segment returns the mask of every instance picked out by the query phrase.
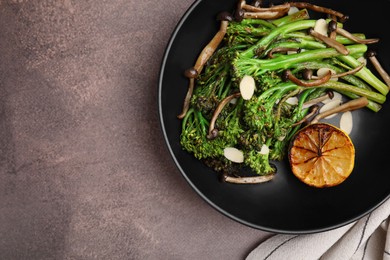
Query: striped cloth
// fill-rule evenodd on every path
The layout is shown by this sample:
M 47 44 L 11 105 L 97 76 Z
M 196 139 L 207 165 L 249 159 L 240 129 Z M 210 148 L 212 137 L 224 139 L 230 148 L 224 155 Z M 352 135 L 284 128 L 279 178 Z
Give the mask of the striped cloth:
M 382 204 L 382 205 L 372 212 L 354 223 L 329 231 L 305 235 L 289 235 L 279 234 L 271 237 L 262 243 L 247 256 L 246 260 L 297 260 L 314 260 L 318 259 L 325 260 L 355 260 L 360 259 L 375 260 L 379 259 L 390 260 L 390 231 L 389 227 L 390 217 L 390 198 Z

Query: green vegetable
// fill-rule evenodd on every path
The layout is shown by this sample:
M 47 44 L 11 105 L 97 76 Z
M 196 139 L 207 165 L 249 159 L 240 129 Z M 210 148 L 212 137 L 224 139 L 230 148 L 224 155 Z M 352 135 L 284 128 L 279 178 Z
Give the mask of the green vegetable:
M 320 85 L 304 87 L 283 78 L 283 71 L 289 69 L 298 80 L 303 80 L 302 71 L 308 69 L 328 68 L 338 73 L 345 73 L 361 65 L 357 58 L 363 56 L 368 49 L 366 44 L 357 44 L 345 37 L 338 36 L 334 39 L 348 48 L 349 55 L 345 55 L 317 40 L 305 31 L 315 26 L 316 20 L 310 19 L 307 11 L 303 9 L 297 13 L 270 21 L 258 19 L 244 19 L 240 22 L 230 21 L 222 44 L 204 66 L 203 70 L 196 78 L 196 85 L 191 98 L 190 107 L 183 119 L 180 140 L 182 148 L 189 152 L 215 170 L 224 174 L 238 175 L 246 169 L 257 175 L 266 175 L 275 173 L 277 169 L 271 162 L 284 160 L 290 140 L 301 127 L 300 123 L 308 113 L 309 108 L 304 108 L 304 103 L 321 95 L 327 90 L 334 90 L 353 100 L 365 96 L 369 101 L 367 107 L 374 112 L 378 112 L 385 101 L 389 88 L 365 66 L 353 75 L 344 75 L 337 81 L 328 81 Z M 247 75 L 254 78 L 256 85 L 254 95 L 247 101 L 238 96 L 241 78 Z M 235 147 L 244 153 L 244 163 L 233 163 L 224 157 L 225 147 Z M 239 97 L 221 107 L 221 103 L 233 94 Z M 297 53 L 286 53 L 283 48 L 295 48 Z M 365 38 L 364 33 L 355 33 L 358 37 Z M 297 102 L 291 102 L 291 98 L 296 98 Z

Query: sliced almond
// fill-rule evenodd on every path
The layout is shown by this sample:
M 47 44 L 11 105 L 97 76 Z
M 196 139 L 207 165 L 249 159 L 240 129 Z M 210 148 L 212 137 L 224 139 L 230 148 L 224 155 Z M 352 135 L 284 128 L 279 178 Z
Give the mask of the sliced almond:
M 345 131 L 348 135 L 350 134 L 353 128 L 353 118 L 352 113 L 351 111 L 347 111 L 343 113 L 342 114 L 340 120 L 340 128 Z
M 297 7 L 293 6 L 289 8 L 288 15 L 291 15 L 300 11 L 299 10 Z
M 259 154 L 265 155 L 269 154 L 270 151 L 268 146 L 264 144 L 263 144 L 260 151 L 259 150 Z
M 335 91 L 333 91 L 333 98 L 329 98 L 329 97 L 321 102 L 325 104 L 326 104 L 330 102 L 336 100 L 340 100 L 341 102 L 342 98 L 342 95 L 339 93 Z
M 322 77 L 326 75 L 329 72 L 327 71 L 331 71 L 332 75 L 336 74 L 337 73 L 333 70 L 328 68 L 322 68 L 318 69 L 316 73 L 318 77 Z M 329 80 L 338 81 L 338 78 L 332 78 Z
M 287 99 L 286 102 L 287 103 L 291 105 L 297 105 L 298 103 L 298 98 L 296 97 L 291 97 Z
M 255 82 L 254 78 L 248 75 L 245 75 L 240 82 L 239 87 L 241 95 L 244 100 L 248 100 L 253 96 L 255 89 Z
M 223 152 L 224 152 L 224 156 L 229 160 L 236 163 L 243 163 L 244 161 L 244 156 L 242 151 L 236 148 L 232 147 L 226 147 Z
M 325 36 L 328 36 L 328 24 L 325 19 L 322 18 L 317 20 L 314 27 L 314 31 L 315 31 Z
M 329 102 L 322 106 L 319 112 L 320 113 L 322 113 L 329 110 L 334 108 L 338 106 L 341 106 L 339 105 L 343 102 L 340 100 L 333 100 Z M 337 113 L 330 115 L 326 117 L 325 118 L 325 119 L 329 119 L 337 115 Z

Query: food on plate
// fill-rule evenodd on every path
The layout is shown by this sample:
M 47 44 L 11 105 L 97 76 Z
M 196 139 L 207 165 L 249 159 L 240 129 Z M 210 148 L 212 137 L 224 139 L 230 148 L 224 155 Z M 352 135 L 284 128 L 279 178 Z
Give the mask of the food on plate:
M 319 188 L 336 186 L 345 181 L 350 175 L 354 167 L 355 153 L 355 148 L 348 134 L 333 125 L 324 123 L 314 123 L 303 128 L 296 134 L 291 142 L 291 146 L 289 150 L 289 160 L 292 172 L 297 178 L 306 184 L 312 186 Z
M 216 33 L 199 53 L 193 65 L 183 72 L 188 79 L 188 90 L 178 117 L 182 122 L 180 141 L 181 147 L 219 173 L 224 181 L 234 183 L 260 183 L 272 180 L 276 176 L 277 168 L 273 162 L 283 160 L 286 156 L 291 140 L 297 140 L 297 133 L 304 127 L 311 124 L 315 125 L 337 113 L 343 113 L 363 108 L 375 113 L 380 111 L 388 93 L 390 81 L 388 76 L 369 46 L 378 42 L 380 38 L 368 38 L 364 32 L 350 32 L 345 22 L 350 17 L 338 11 L 304 2 L 289 2 L 277 5 L 263 6 L 260 0 L 249 3 L 239 0 L 235 9 L 230 12 L 223 12 L 216 16 L 220 26 Z M 341 125 L 351 132 L 353 119 L 347 113 Z M 315 19 L 310 16 L 314 13 L 322 14 L 323 18 Z M 371 71 L 367 64 L 372 64 L 376 71 Z M 289 155 L 294 156 L 294 149 Z

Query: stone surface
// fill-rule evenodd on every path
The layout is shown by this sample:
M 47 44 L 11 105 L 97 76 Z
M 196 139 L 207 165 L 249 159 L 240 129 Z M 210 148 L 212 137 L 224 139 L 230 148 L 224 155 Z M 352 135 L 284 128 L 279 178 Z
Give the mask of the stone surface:
M 241 225 L 215 211 L 194 192 L 181 176 L 167 152 L 159 126 L 157 107 L 157 80 L 164 49 L 175 26 L 187 8 L 192 4 L 192 0 L 139 1 L 129 0 L 98 1 L 50 0 L 37 1 L 27 0 L 0 1 L 0 242 L 0 259 L 241 259 L 269 234 Z

